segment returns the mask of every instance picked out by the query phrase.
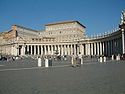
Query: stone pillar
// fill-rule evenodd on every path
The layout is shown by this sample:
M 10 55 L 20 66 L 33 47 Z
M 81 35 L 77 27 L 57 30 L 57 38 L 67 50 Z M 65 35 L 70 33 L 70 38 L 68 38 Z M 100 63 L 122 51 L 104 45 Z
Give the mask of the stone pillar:
M 85 55 L 85 44 L 83 44 L 83 55 Z
M 125 35 L 124 31 L 125 32 L 123 28 L 122 31 L 122 53 L 125 54 L 125 36 L 123 35 Z
M 65 50 L 64 55 L 67 55 L 67 52 L 66 45 L 64 45 L 64 52 Z
M 97 55 L 96 50 L 96 43 L 94 43 L 94 55 Z
M 102 55 L 102 43 L 100 41 L 100 55 Z
M 113 41 L 111 39 L 111 45 L 110 43 L 111 47 L 111 56 L 113 53 Z
M 34 45 L 34 55 L 36 55 L 36 45 Z
M 110 45 L 108 40 L 107 42 L 107 53 L 108 57 L 110 53 Z
M 53 45 L 51 45 L 51 55 L 53 55 Z
M 57 47 L 58 46 L 54 45 L 55 51 L 57 51 Z
M 83 46 L 84 45 L 80 44 L 80 51 L 83 56 Z
M 104 49 L 104 42 L 102 42 L 102 54 L 104 55 L 105 50 Z
M 60 45 L 58 45 L 58 49 L 59 55 L 61 55 L 60 50 Z
M 27 45 L 27 51 L 29 55 L 29 45 Z
M 97 42 L 97 55 L 99 55 L 99 42 Z
M 30 46 L 31 48 L 31 56 L 32 54 L 32 45 Z
M 88 55 L 88 44 L 86 43 L 85 45 L 86 55 Z
M 87 47 L 88 51 L 88 55 L 90 55 L 90 43 L 88 43 L 88 49 Z
M 69 45 L 68 43 L 67 48 L 68 55 L 70 55 L 70 52 Z
M 76 55 L 76 44 L 74 44 L 74 55 Z
M 73 45 L 71 43 L 71 55 L 73 55 Z
M 37 47 L 37 55 L 39 55 L 39 45 L 37 45 L 36 49 Z
M 48 49 L 48 55 L 50 55 L 50 45 L 47 45 Z
M 93 55 L 93 43 L 91 43 L 91 55 Z
M 107 42 L 105 40 L 104 45 L 104 55 L 107 55 Z
M 41 55 L 43 55 L 43 45 L 39 45 L 41 46 Z
M 25 55 L 25 46 L 23 44 L 21 50 L 21 55 Z
M 47 55 L 46 46 L 47 45 L 44 45 L 44 49 L 45 53 L 43 54 Z
M 63 46 L 62 44 L 60 50 L 61 48 L 61 56 L 63 56 Z

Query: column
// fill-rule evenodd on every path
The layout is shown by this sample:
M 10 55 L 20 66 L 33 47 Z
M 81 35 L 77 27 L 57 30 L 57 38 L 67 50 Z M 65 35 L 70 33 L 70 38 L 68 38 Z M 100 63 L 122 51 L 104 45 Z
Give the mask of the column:
M 29 56 L 29 45 L 27 45 L 27 53 Z
M 106 41 L 106 54 L 108 57 L 108 41 Z
M 44 47 L 45 55 L 47 55 L 46 46 L 45 44 Z
M 67 48 L 68 55 L 70 55 L 69 45 L 68 43 Z
M 50 45 L 48 45 L 48 55 L 50 55 Z
M 125 36 L 124 31 L 124 29 L 122 29 L 122 52 L 124 55 L 125 51 L 125 39 L 124 34 Z
M 70 54 L 73 55 L 73 48 L 71 43 L 71 50 Z
M 76 55 L 76 44 L 74 44 L 74 55 Z
M 51 55 L 53 55 L 53 45 L 51 45 Z
M 55 45 L 54 44 L 55 52 L 57 51 L 57 46 Z
M 60 51 L 60 45 L 58 45 L 58 49 L 59 55 L 61 54 Z
M 85 44 L 83 44 L 83 55 L 85 55 Z
M 64 52 L 66 56 L 67 54 L 66 44 L 65 46 L 64 44 L 64 50 L 66 52 Z
M 99 55 L 99 42 L 97 42 L 97 55 Z
M 97 55 L 96 50 L 96 43 L 94 43 L 94 55 Z
M 79 51 L 82 55 L 83 51 L 82 53 L 83 48 L 81 43 L 79 46 Z
M 105 51 L 104 48 L 104 42 L 102 42 L 102 54 L 103 56 Z
M 94 47 L 93 46 L 93 42 L 91 45 L 91 55 L 94 55 L 93 49 Z
M 86 52 L 86 55 L 88 55 L 88 43 L 86 43 L 85 46 L 86 50 L 85 48 Z
M 39 45 L 36 46 L 37 54 L 38 56 L 39 54 Z
M 102 55 L 102 43 L 100 41 L 100 55 Z
M 87 47 L 88 51 L 88 55 L 90 55 L 90 43 L 88 43 L 88 49 Z
M 30 46 L 31 48 L 31 56 L 32 54 L 32 45 Z
M 107 41 L 107 54 L 109 57 L 110 52 L 109 41 Z M 116 48 L 117 48 L 117 47 L 116 46 Z
M 23 44 L 21 50 L 21 55 L 25 55 L 25 46 Z
M 112 50 L 113 52 L 112 48 L 113 49 L 112 43 L 113 44 L 111 39 L 111 45 L 110 43 L 111 49 L 111 56 L 112 54 Z
M 43 45 L 39 45 L 41 46 L 41 55 L 43 55 Z
M 62 56 L 63 55 L 63 51 L 62 48 L 63 50 L 62 45 L 60 45 L 60 49 L 61 53 L 60 55 Z
M 36 45 L 34 45 L 34 55 L 36 55 Z

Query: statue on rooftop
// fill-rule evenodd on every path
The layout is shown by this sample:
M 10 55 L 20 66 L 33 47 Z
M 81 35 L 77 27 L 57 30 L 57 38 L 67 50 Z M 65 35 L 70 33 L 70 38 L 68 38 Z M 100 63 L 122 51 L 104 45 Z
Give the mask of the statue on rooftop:
M 125 11 L 122 11 L 121 16 L 121 20 L 120 24 L 123 25 L 121 24 L 125 24 Z

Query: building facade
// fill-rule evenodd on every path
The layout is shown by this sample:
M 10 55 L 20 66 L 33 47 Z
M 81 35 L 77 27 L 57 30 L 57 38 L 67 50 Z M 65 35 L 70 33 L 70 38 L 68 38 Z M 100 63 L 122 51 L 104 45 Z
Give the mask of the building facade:
M 113 31 L 113 32 L 101 34 L 93 37 L 87 37 L 86 34 L 86 30 L 85 32 L 86 27 L 79 22 L 77 21 L 69 21 L 54 23 L 52 23 L 45 25 L 45 30 L 43 31 L 32 30 L 32 29 L 16 25 L 13 25 L 11 29 L 12 30 L 10 30 L 6 32 L 2 32 L 0 35 L 0 52 L 1 54 L 17 56 L 18 55 L 22 56 L 29 55 L 56 55 L 54 54 L 63 55 L 76 55 L 80 53 L 83 55 L 88 56 L 96 56 L 103 55 L 108 56 L 120 54 L 125 54 L 125 13 L 123 10 L 121 17 L 121 21 L 119 25 L 118 24 L 119 28 Z

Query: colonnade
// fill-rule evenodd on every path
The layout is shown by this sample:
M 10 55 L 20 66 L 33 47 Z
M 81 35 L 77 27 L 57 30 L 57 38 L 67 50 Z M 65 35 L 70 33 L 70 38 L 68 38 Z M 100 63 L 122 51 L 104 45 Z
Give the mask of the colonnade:
M 114 54 L 122 54 L 122 42 L 121 38 L 119 38 L 115 39 L 106 41 L 97 42 L 93 42 L 81 43 L 83 42 L 78 43 L 60 44 L 43 44 L 45 45 L 41 44 L 33 44 L 35 45 L 31 44 L 19 45 L 18 53 L 16 54 L 21 55 L 28 55 L 26 54 L 31 55 L 56 55 L 54 54 L 63 55 L 78 55 L 80 52 L 82 55 L 86 55 L 88 56 L 93 55 L 91 56 L 97 55 L 97 56 L 101 55 L 110 56 Z
M 32 45 L 20 45 L 19 44 L 20 48 L 18 52 L 20 52 L 17 54 L 22 55 L 28 54 L 31 55 L 56 55 L 54 54 L 63 55 L 71 55 L 75 54 L 76 55 L 78 51 L 77 48 L 78 47 L 77 44 L 72 44 L 58 45 L 43 45 L 39 44 L 35 45 L 31 44 Z

